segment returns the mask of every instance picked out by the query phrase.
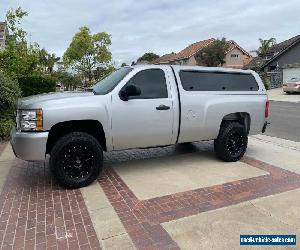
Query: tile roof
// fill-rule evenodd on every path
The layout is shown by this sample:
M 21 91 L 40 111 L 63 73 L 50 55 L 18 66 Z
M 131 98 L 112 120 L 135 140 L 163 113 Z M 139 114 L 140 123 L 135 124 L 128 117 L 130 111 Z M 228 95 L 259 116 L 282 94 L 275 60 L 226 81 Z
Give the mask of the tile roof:
M 211 38 L 210 39 L 204 40 L 197 42 L 194 43 L 185 48 L 177 54 L 173 53 L 167 54 L 157 59 L 152 63 L 156 64 L 163 63 L 167 63 L 175 61 L 189 58 L 198 52 L 205 47 L 209 45 L 217 39 Z M 239 49 L 244 53 L 251 57 L 251 55 L 242 48 L 235 42 L 233 40 L 231 40 L 227 42 L 229 43 L 229 48 L 227 52 L 228 52 L 237 47 Z
M 266 57 L 269 59 L 260 67 L 264 67 L 266 66 L 271 62 L 282 54 L 286 51 L 291 47 L 299 42 L 300 42 L 300 35 L 298 35 L 296 36 L 291 38 L 280 43 L 276 44 L 271 47 L 270 48 L 266 54 Z
M 243 67 L 243 69 L 246 69 L 259 70 L 265 61 L 262 57 L 258 56 L 257 56 L 253 58 L 248 64 Z
M 168 62 L 173 60 L 174 57 L 175 59 L 176 53 L 172 52 L 173 53 L 166 54 L 162 56 L 157 59 L 156 59 L 152 62 L 153 64 L 168 63 Z
M 214 41 L 216 40 L 213 38 L 205 40 L 197 42 L 196 42 L 190 45 L 178 53 L 176 55 L 173 59 L 173 60 L 177 60 L 186 59 L 190 57 Z
M 252 57 L 249 53 L 240 46 L 234 41 L 232 40 L 230 40 L 228 41 L 229 47 L 226 53 L 226 54 L 232 50 L 236 48 L 237 48 L 245 54 L 250 57 Z
M 269 49 L 266 55 L 269 57 L 270 56 L 275 56 L 279 53 L 285 51 L 287 49 L 296 42 L 298 42 L 300 39 L 300 35 L 298 35 L 296 36 L 291 38 L 280 43 L 276 44 L 269 48 Z

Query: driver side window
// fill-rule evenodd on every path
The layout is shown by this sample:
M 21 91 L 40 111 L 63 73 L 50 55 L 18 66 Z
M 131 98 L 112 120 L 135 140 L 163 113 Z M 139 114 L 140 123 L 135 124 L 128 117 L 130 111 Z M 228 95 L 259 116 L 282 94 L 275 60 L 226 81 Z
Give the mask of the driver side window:
M 165 74 L 163 70 L 159 69 L 147 69 L 139 72 L 130 79 L 125 86 L 125 87 L 129 85 L 133 85 L 137 87 L 141 90 L 141 94 L 138 96 L 133 96 L 129 98 L 131 99 L 146 99 L 167 98 L 168 96 L 167 87 L 166 83 Z

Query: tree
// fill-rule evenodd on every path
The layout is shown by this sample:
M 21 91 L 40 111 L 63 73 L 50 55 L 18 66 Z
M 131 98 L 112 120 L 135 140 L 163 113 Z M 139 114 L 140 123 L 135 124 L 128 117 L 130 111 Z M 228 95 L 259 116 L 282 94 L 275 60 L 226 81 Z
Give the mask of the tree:
M 39 45 L 36 43 L 30 44 L 28 45 L 26 38 L 26 31 L 21 28 L 21 20 L 29 14 L 19 7 L 16 10 L 12 9 L 7 12 L 6 17 L 6 21 L 9 35 L 7 37 L 6 46 L 4 50 L 0 52 L 0 68 L 4 71 L 10 76 L 18 78 L 18 77 L 25 76 L 47 74 L 51 73 L 57 60 L 56 54 L 50 54 L 44 49 L 41 50 Z
M 9 77 L 0 70 L 0 140 L 6 139 L 10 136 L 9 135 L 11 129 L 15 124 L 14 120 L 15 118 L 15 109 L 17 100 L 20 96 L 21 92 L 17 82 Z
M 154 60 L 159 58 L 160 56 L 154 53 L 151 52 L 147 53 L 146 53 L 136 61 L 141 62 L 145 62 L 145 61 L 150 63 L 154 61 Z
M 23 11 L 19 6 L 16 10 L 10 9 L 6 14 L 6 20 L 8 32 L 6 43 L 6 48 L 0 54 L 0 68 L 8 74 L 14 76 L 19 75 L 22 71 L 22 73 L 28 70 L 28 68 L 32 66 L 34 58 L 28 58 L 28 51 L 26 39 L 26 33 L 20 26 L 22 19 L 28 15 L 27 11 Z
M 259 55 L 264 56 L 265 56 L 268 51 L 270 47 L 276 44 L 276 39 L 274 38 L 270 38 L 265 40 L 261 38 L 259 38 L 260 46 L 257 51 Z
M 54 66 L 60 59 L 60 57 L 57 57 L 55 54 L 51 53 L 53 54 L 48 53 L 45 49 L 41 49 L 39 52 L 39 57 L 41 66 L 44 73 L 52 73 L 53 71 Z
M 10 115 L 14 116 L 15 106 L 17 100 L 20 96 L 21 92 L 19 87 L 17 81 L 11 78 L 6 74 L 0 70 L 0 118 L 6 118 L 10 117 Z
M 55 78 L 56 78 L 58 83 L 59 83 L 67 90 L 73 90 L 77 87 L 82 85 L 82 82 L 79 76 L 66 71 L 64 69 L 60 68 L 56 73 L 55 71 Z
M 89 86 L 93 83 L 98 80 L 98 76 L 94 72 L 99 68 L 107 69 L 111 64 L 112 56 L 109 47 L 111 44 L 111 36 L 105 32 L 95 33 L 97 34 L 92 34 L 89 28 L 84 26 L 80 28 L 79 32 L 75 34 L 68 48 L 63 56 L 63 63 L 68 67 L 70 67 L 75 70 L 78 74 L 82 76 L 85 86 Z
M 22 95 L 42 93 L 49 90 L 55 90 L 55 83 L 49 74 L 53 71 L 54 65 L 57 59 L 54 54 L 48 54 L 46 50 L 41 52 L 39 45 L 35 43 L 28 45 L 26 38 L 26 31 L 22 29 L 21 24 L 23 18 L 27 16 L 27 12 L 18 7 L 17 9 L 10 9 L 6 14 L 7 31 L 6 38 L 6 45 L 4 49 L 0 51 L 0 139 L 8 138 L 10 128 L 15 124 L 15 111 L 17 99 L 22 91 Z M 46 55 L 45 58 L 41 58 L 41 54 Z
M 20 7 L 19 6 L 16 10 L 12 9 L 8 10 L 6 14 L 6 19 L 7 27 L 9 35 L 7 38 L 7 43 L 17 43 L 26 42 L 26 31 L 25 31 L 20 27 L 21 21 L 24 17 L 28 16 L 28 13 L 25 11 Z
M 229 47 L 229 45 L 225 38 L 221 38 L 223 39 L 217 39 L 197 53 L 195 57 L 197 64 L 209 67 L 215 67 L 221 65 L 225 63 L 225 59 L 226 53 Z
M 115 69 L 113 65 L 109 65 L 109 66 L 105 68 L 101 67 L 99 67 L 94 71 L 95 79 L 97 79 L 97 81 L 101 80 L 112 73 L 112 72 L 116 70 Z

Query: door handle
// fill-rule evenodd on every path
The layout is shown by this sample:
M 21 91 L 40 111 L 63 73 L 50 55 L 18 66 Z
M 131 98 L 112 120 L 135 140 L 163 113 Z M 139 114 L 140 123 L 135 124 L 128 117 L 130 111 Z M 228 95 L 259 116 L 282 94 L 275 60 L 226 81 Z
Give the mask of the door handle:
M 171 108 L 169 106 L 163 105 L 159 105 L 159 106 L 155 108 L 158 110 L 168 110 Z

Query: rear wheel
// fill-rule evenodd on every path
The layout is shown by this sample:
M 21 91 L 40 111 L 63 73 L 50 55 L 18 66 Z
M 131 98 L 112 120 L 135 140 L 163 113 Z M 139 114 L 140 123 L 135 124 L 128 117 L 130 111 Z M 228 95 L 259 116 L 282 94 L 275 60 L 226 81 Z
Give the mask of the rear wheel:
M 78 188 L 86 186 L 93 182 L 97 178 L 102 167 L 103 157 L 103 151 L 98 141 L 92 136 L 86 133 L 80 132 L 72 132 L 60 138 L 55 144 L 51 152 L 50 165 L 51 170 L 55 178 L 61 186 L 72 188 Z
M 246 151 L 247 147 L 248 139 L 247 134 L 243 125 L 237 122 L 224 122 L 221 126 L 218 137 L 214 142 L 214 147 L 217 157 L 224 161 L 229 162 L 234 162 L 240 160 L 243 156 Z

